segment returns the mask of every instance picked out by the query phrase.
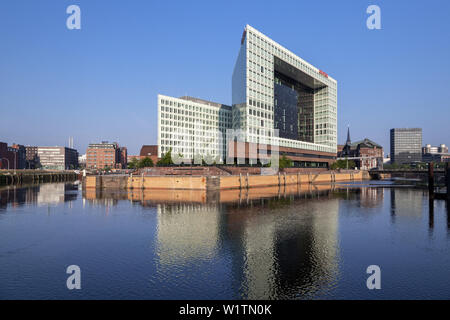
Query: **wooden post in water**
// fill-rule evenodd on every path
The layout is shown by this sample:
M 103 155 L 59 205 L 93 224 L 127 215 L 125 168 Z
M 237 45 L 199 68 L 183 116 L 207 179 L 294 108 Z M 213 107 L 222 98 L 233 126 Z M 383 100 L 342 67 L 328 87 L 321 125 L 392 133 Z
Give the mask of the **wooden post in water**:
M 428 185 L 429 193 L 430 197 L 434 197 L 434 163 L 432 162 L 429 163 L 428 172 Z
M 445 178 L 447 193 L 447 200 L 449 200 L 450 202 L 450 162 L 448 162 L 446 163 L 445 174 Z

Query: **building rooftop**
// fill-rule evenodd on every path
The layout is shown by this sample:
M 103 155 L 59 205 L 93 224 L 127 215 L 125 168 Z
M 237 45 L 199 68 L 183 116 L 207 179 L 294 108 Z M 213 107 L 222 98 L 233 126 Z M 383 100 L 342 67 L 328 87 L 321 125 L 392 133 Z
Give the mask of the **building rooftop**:
M 365 139 L 351 143 L 350 146 L 353 149 L 359 147 L 357 146 L 365 147 L 374 148 L 372 147 L 382 148 L 382 146 L 378 144 L 367 138 L 365 138 Z
M 204 104 L 217 107 L 226 107 L 231 108 L 231 106 L 210 101 L 202 99 L 189 96 L 183 96 L 178 99 L 181 99 L 194 102 L 197 103 Z

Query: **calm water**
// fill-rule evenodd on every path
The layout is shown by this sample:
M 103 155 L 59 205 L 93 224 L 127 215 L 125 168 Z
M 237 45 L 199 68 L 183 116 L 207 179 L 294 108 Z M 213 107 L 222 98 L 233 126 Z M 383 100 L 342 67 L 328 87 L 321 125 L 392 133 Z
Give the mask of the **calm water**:
M 303 187 L 299 190 L 295 187 L 283 191 L 276 188 L 252 189 L 247 192 L 231 191 L 214 194 L 199 192 L 124 192 L 108 193 L 92 191 L 82 192 L 75 184 L 45 184 L 28 188 L 4 189 L 0 190 L 0 299 L 7 299 L 251 299 L 321 299 L 368 298 L 381 299 L 450 298 L 450 217 L 444 201 L 435 201 L 431 211 L 427 194 L 421 190 L 406 188 L 387 188 L 352 185 Z M 366 267 L 373 264 L 381 267 L 381 290 L 368 290 L 366 286 Z M 82 290 L 66 289 L 66 267 L 73 264 L 80 266 Z

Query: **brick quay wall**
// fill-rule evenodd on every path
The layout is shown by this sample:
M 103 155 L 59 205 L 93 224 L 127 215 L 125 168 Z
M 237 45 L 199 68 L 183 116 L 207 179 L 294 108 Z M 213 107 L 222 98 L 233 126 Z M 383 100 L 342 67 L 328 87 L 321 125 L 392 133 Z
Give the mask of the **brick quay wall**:
M 207 176 L 167 175 L 163 176 L 143 175 L 110 175 L 88 176 L 83 179 L 83 188 L 110 189 L 119 189 L 174 190 L 213 190 L 236 189 L 259 187 L 296 185 L 305 184 L 328 183 L 347 181 L 355 181 L 370 180 L 370 174 L 366 171 L 346 171 L 342 172 L 330 171 L 323 172 L 301 173 L 282 173 L 267 175 L 252 175 L 248 174 L 230 175 Z

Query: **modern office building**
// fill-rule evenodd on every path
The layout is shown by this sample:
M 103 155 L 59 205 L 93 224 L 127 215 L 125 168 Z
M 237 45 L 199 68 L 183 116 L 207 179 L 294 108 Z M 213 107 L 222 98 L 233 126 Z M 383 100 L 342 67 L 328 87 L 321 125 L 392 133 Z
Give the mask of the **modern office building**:
M 77 150 L 71 148 L 65 147 L 40 147 L 39 145 L 38 149 L 37 156 L 39 160 L 39 164 L 42 169 L 63 170 L 75 169 L 78 168 L 78 154 Z
M 110 143 L 107 141 L 103 141 L 100 143 L 93 143 L 89 144 L 86 154 L 86 168 L 93 169 L 106 169 L 104 168 L 119 169 L 126 168 L 127 158 L 127 154 L 126 149 L 119 147 L 118 143 L 114 142 Z M 123 156 L 125 159 L 121 160 Z
M 216 161 L 225 160 L 226 142 L 226 130 L 232 127 L 232 116 L 231 107 L 226 105 L 186 96 L 179 98 L 175 98 L 158 94 L 158 152 L 160 157 L 171 149 L 173 154 L 180 154 L 182 159 L 193 159 L 198 156 L 206 157 L 208 155 L 217 159 Z
M 271 146 L 277 146 L 280 156 L 286 155 L 299 167 L 325 167 L 336 159 L 337 143 L 337 82 L 326 73 L 308 63 L 290 51 L 247 24 L 242 35 L 240 49 L 232 76 L 232 107 L 189 97 L 175 98 L 158 95 L 158 150 L 160 157 L 170 149 L 182 154 L 184 158 L 194 158 L 196 153 L 209 154 L 222 160 L 232 157 L 241 163 L 256 164 L 259 153 L 259 145 L 268 145 L 263 148 L 272 151 Z M 233 152 L 241 141 L 245 147 L 245 155 L 240 158 Z M 227 129 L 241 130 L 242 134 L 237 137 L 226 136 Z
M 390 146 L 391 162 L 399 164 L 407 164 L 422 161 L 422 128 L 394 128 L 390 130 Z

